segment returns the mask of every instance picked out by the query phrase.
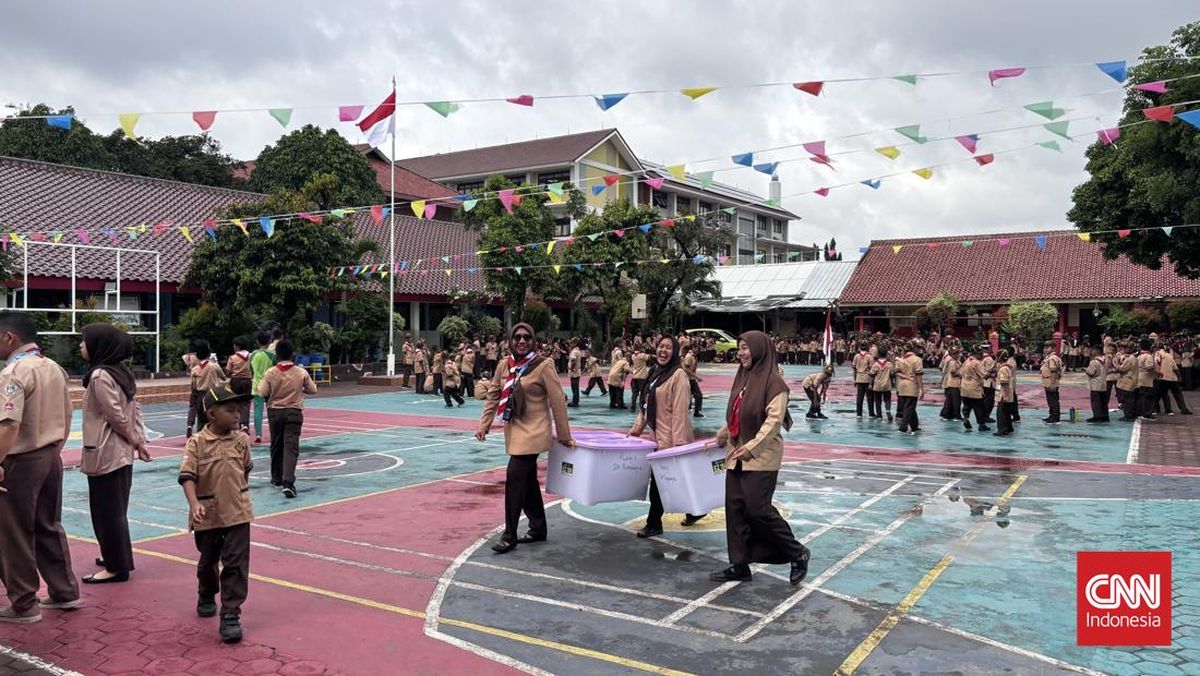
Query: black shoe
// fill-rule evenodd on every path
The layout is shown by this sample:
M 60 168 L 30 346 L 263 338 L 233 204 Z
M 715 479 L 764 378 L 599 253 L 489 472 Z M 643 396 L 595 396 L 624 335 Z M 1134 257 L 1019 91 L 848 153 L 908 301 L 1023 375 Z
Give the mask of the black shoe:
M 741 565 L 734 565 L 717 572 L 710 574 L 710 580 L 717 582 L 736 582 L 751 581 L 752 577 L 751 571 L 748 565 L 743 564 Z
M 1047 424 L 1056 424 L 1060 422 L 1060 419 L 1056 418 L 1047 418 L 1042 421 Z
M 1186 410 L 1182 410 L 1181 413 L 1183 415 L 1192 415 L 1192 413 L 1189 408 Z
M 791 563 L 790 581 L 793 586 L 799 585 L 807 577 L 808 567 L 811 551 L 805 547 L 800 556 Z
M 892 422 L 894 421 L 894 417 L 891 413 L 887 413 L 887 422 L 891 423 Z
M 805 415 L 806 418 L 813 419 L 817 418 L 816 414 L 812 412 L 807 412 Z
M 818 412 L 815 417 L 819 418 L 820 419 L 828 419 L 828 416 L 820 412 Z
M 637 538 L 648 538 L 660 535 L 664 532 L 661 526 L 653 527 L 647 525 L 636 532 Z
M 978 428 L 980 432 L 986 432 L 991 431 L 991 428 L 990 428 L 985 425 L 981 424 Z
M 996 432 L 992 435 L 1002 437 L 1007 436 L 1011 434 L 1011 432 Z
M 296 497 L 297 493 L 294 487 L 290 486 L 284 486 L 282 489 L 282 493 L 285 498 L 291 499 Z
M 985 421 L 985 423 L 994 423 L 997 421 L 993 418 L 987 418 Z
M 511 551 L 517 547 L 517 541 L 502 539 L 495 544 L 490 548 L 495 552 L 501 554 Z
M 689 527 L 695 524 L 705 517 L 708 514 L 695 515 L 689 514 L 685 514 L 685 518 L 681 522 L 681 526 Z
M 702 413 L 698 412 L 694 413 L 694 415 L 695 418 L 701 418 L 705 417 Z
M 535 534 L 531 532 L 526 534 L 526 536 L 517 538 L 517 542 L 523 544 L 542 542 L 544 542 L 548 539 L 546 534 Z
M 200 596 L 196 609 L 198 616 L 203 617 L 212 617 L 216 615 L 217 611 L 217 606 L 214 597 L 205 598 Z
M 230 613 L 221 615 L 221 621 L 219 631 L 222 642 L 227 643 L 235 643 L 241 641 L 243 634 L 242 628 L 240 624 L 240 618 L 238 614 Z
M 274 487 L 282 487 L 282 481 L 272 480 L 270 484 Z
M 126 572 L 117 573 L 109 577 L 101 578 L 96 577 L 96 574 L 87 575 L 80 579 L 86 584 L 96 584 L 119 583 L 128 581 L 130 573 Z

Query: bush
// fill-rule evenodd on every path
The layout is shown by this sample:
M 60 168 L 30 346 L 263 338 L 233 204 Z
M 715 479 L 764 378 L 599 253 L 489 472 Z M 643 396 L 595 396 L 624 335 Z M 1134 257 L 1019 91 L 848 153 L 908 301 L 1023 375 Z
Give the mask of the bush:
M 485 337 L 492 336 L 501 337 L 504 332 L 501 320 L 493 316 L 478 312 L 474 312 L 469 315 L 469 320 L 471 324 L 471 333 Z
M 940 331 L 953 324 L 958 312 L 958 300 L 948 292 L 943 291 L 928 302 L 924 308 L 932 326 Z
M 1167 304 L 1165 311 L 1166 315 L 1173 330 L 1193 331 L 1200 328 L 1200 301 L 1178 301 Z
M 1058 319 L 1058 310 L 1048 302 L 1034 301 L 1036 302 L 1014 302 L 1008 307 L 1007 316 L 1003 325 L 1004 330 L 1013 335 L 1022 337 L 1031 342 L 1036 342 L 1044 339 L 1052 335 L 1057 327 Z
M 535 301 L 527 301 L 524 306 L 521 320 L 530 325 L 537 334 L 545 335 L 551 330 L 554 317 L 550 309 L 543 303 Z
M 466 319 L 461 316 L 455 315 L 447 315 L 439 324 L 436 330 L 442 337 L 443 345 L 451 346 L 455 346 L 470 333 L 471 329 L 470 323 Z
M 294 332 L 292 336 L 297 352 L 301 354 L 317 354 L 328 355 L 336 335 L 335 329 L 329 324 L 322 322 L 316 322 L 309 325 L 302 327 Z
M 1162 320 L 1162 314 L 1154 308 L 1142 307 L 1136 307 L 1129 311 L 1118 305 L 1110 305 L 1108 315 L 1099 322 L 1111 336 L 1137 336 L 1148 332 L 1158 326 Z
M 932 326 L 932 321 L 927 307 L 920 307 L 913 311 L 911 318 L 914 329 L 919 332 L 924 332 Z
M 386 299 L 377 294 L 361 293 L 347 300 L 340 309 L 344 321 L 342 327 L 336 332 L 331 341 L 331 347 L 336 355 L 335 359 L 340 363 L 368 361 L 381 346 L 386 344 L 388 329 L 387 320 L 388 308 Z M 394 317 L 395 332 L 402 333 L 406 324 L 403 317 L 397 313 Z
M 1162 312 L 1155 308 L 1149 307 L 1136 307 L 1129 313 L 1133 324 L 1133 332 L 1139 334 L 1146 333 L 1157 329 L 1161 327 L 1163 320 L 1163 316 Z

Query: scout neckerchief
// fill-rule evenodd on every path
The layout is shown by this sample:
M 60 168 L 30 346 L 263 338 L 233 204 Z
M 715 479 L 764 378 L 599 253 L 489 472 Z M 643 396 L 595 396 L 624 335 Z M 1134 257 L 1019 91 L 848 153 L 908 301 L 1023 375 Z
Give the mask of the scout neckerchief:
M 536 350 L 532 350 L 519 360 L 510 354 L 507 360 L 508 370 L 501 392 L 501 396 L 497 410 L 497 415 L 502 421 L 507 422 L 508 418 L 505 417 L 511 393 L 517 380 L 533 360 L 538 356 Z
M 11 365 L 19 362 L 29 357 L 42 357 L 42 351 L 35 343 L 31 348 L 25 351 L 12 355 L 7 359 L 7 363 Z

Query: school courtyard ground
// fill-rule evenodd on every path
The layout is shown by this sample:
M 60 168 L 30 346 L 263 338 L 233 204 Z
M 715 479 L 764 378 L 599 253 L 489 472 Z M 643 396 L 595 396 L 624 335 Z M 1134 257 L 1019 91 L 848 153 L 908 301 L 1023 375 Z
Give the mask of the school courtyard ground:
M 487 546 L 501 528 L 504 454 L 499 428 L 484 444 L 472 439 L 481 403 L 447 410 L 440 398 L 337 384 L 307 404 L 298 498 L 288 501 L 268 485 L 266 444 L 255 448 L 252 584 L 243 613 L 245 641 L 233 646 L 219 644 L 216 620 L 195 617 L 195 549 L 185 526 L 186 505 L 176 480 L 185 424 L 185 408 L 177 403 L 146 406 L 155 461 L 137 465 L 130 514 L 138 569 L 127 584 L 82 586 L 86 607 L 73 612 L 46 611 L 40 624 L 0 627 L 0 672 L 256 674 L 710 673 L 1044 673 L 1185 674 L 1200 670 L 1200 562 L 1193 525 L 1200 521 L 1200 461 L 1194 417 L 1176 416 L 1149 423 L 1043 425 L 1044 398 L 1033 374 L 1021 374 L 1022 421 L 1009 439 L 963 432 L 960 425 L 937 419 L 940 391 L 931 392 L 920 408 L 921 434 L 904 437 L 883 422 L 857 418 L 843 367 L 822 422 L 804 419 L 805 402 L 796 401 L 775 501 L 812 554 L 809 577 L 801 587 L 789 586 L 786 567 L 763 567 L 750 583 L 713 584 L 707 575 L 725 564 L 724 522 L 719 511 L 689 529 L 670 516 L 664 536 L 648 540 L 634 538 L 648 505 L 636 502 L 584 506 L 548 493 L 549 540 L 499 556 Z M 1162 648 L 1092 648 L 1075 645 L 1076 551 L 1172 550 L 1173 644 Z M 68 470 L 63 509 L 77 575 L 92 571 L 95 557 L 84 476 Z M 696 421 L 698 437 L 715 432 L 724 410 L 733 370 L 714 365 L 703 369 L 706 417 Z M 631 417 L 595 393 L 571 413 L 574 429 L 627 430 Z M 1087 408 L 1086 386 L 1078 373 L 1064 379 L 1063 408 Z M 807 367 L 786 369 L 796 395 Z M 998 505 L 975 516 L 967 497 Z M 65 454 L 68 463 L 78 459 L 78 434 Z

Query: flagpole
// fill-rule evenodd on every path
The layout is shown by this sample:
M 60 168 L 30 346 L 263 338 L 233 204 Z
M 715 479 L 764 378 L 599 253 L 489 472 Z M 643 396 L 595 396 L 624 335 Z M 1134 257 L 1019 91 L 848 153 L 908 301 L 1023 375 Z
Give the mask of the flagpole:
M 390 210 L 389 219 L 389 249 L 390 253 L 388 315 L 388 341 L 387 372 L 388 376 L 394 376 L 396 364 L 394 347 L 395 331 L 394 316 L 396 267 L 395 250 L 395 215 L 396 211 L 394 175 L 396 149 L 394 127 L 391 136 L 391 149 L 389 167 Z M 396 88 L 396 80 L 393 74 L 393 102 Z M 395 115 L 395 103 L 391 115 Z

